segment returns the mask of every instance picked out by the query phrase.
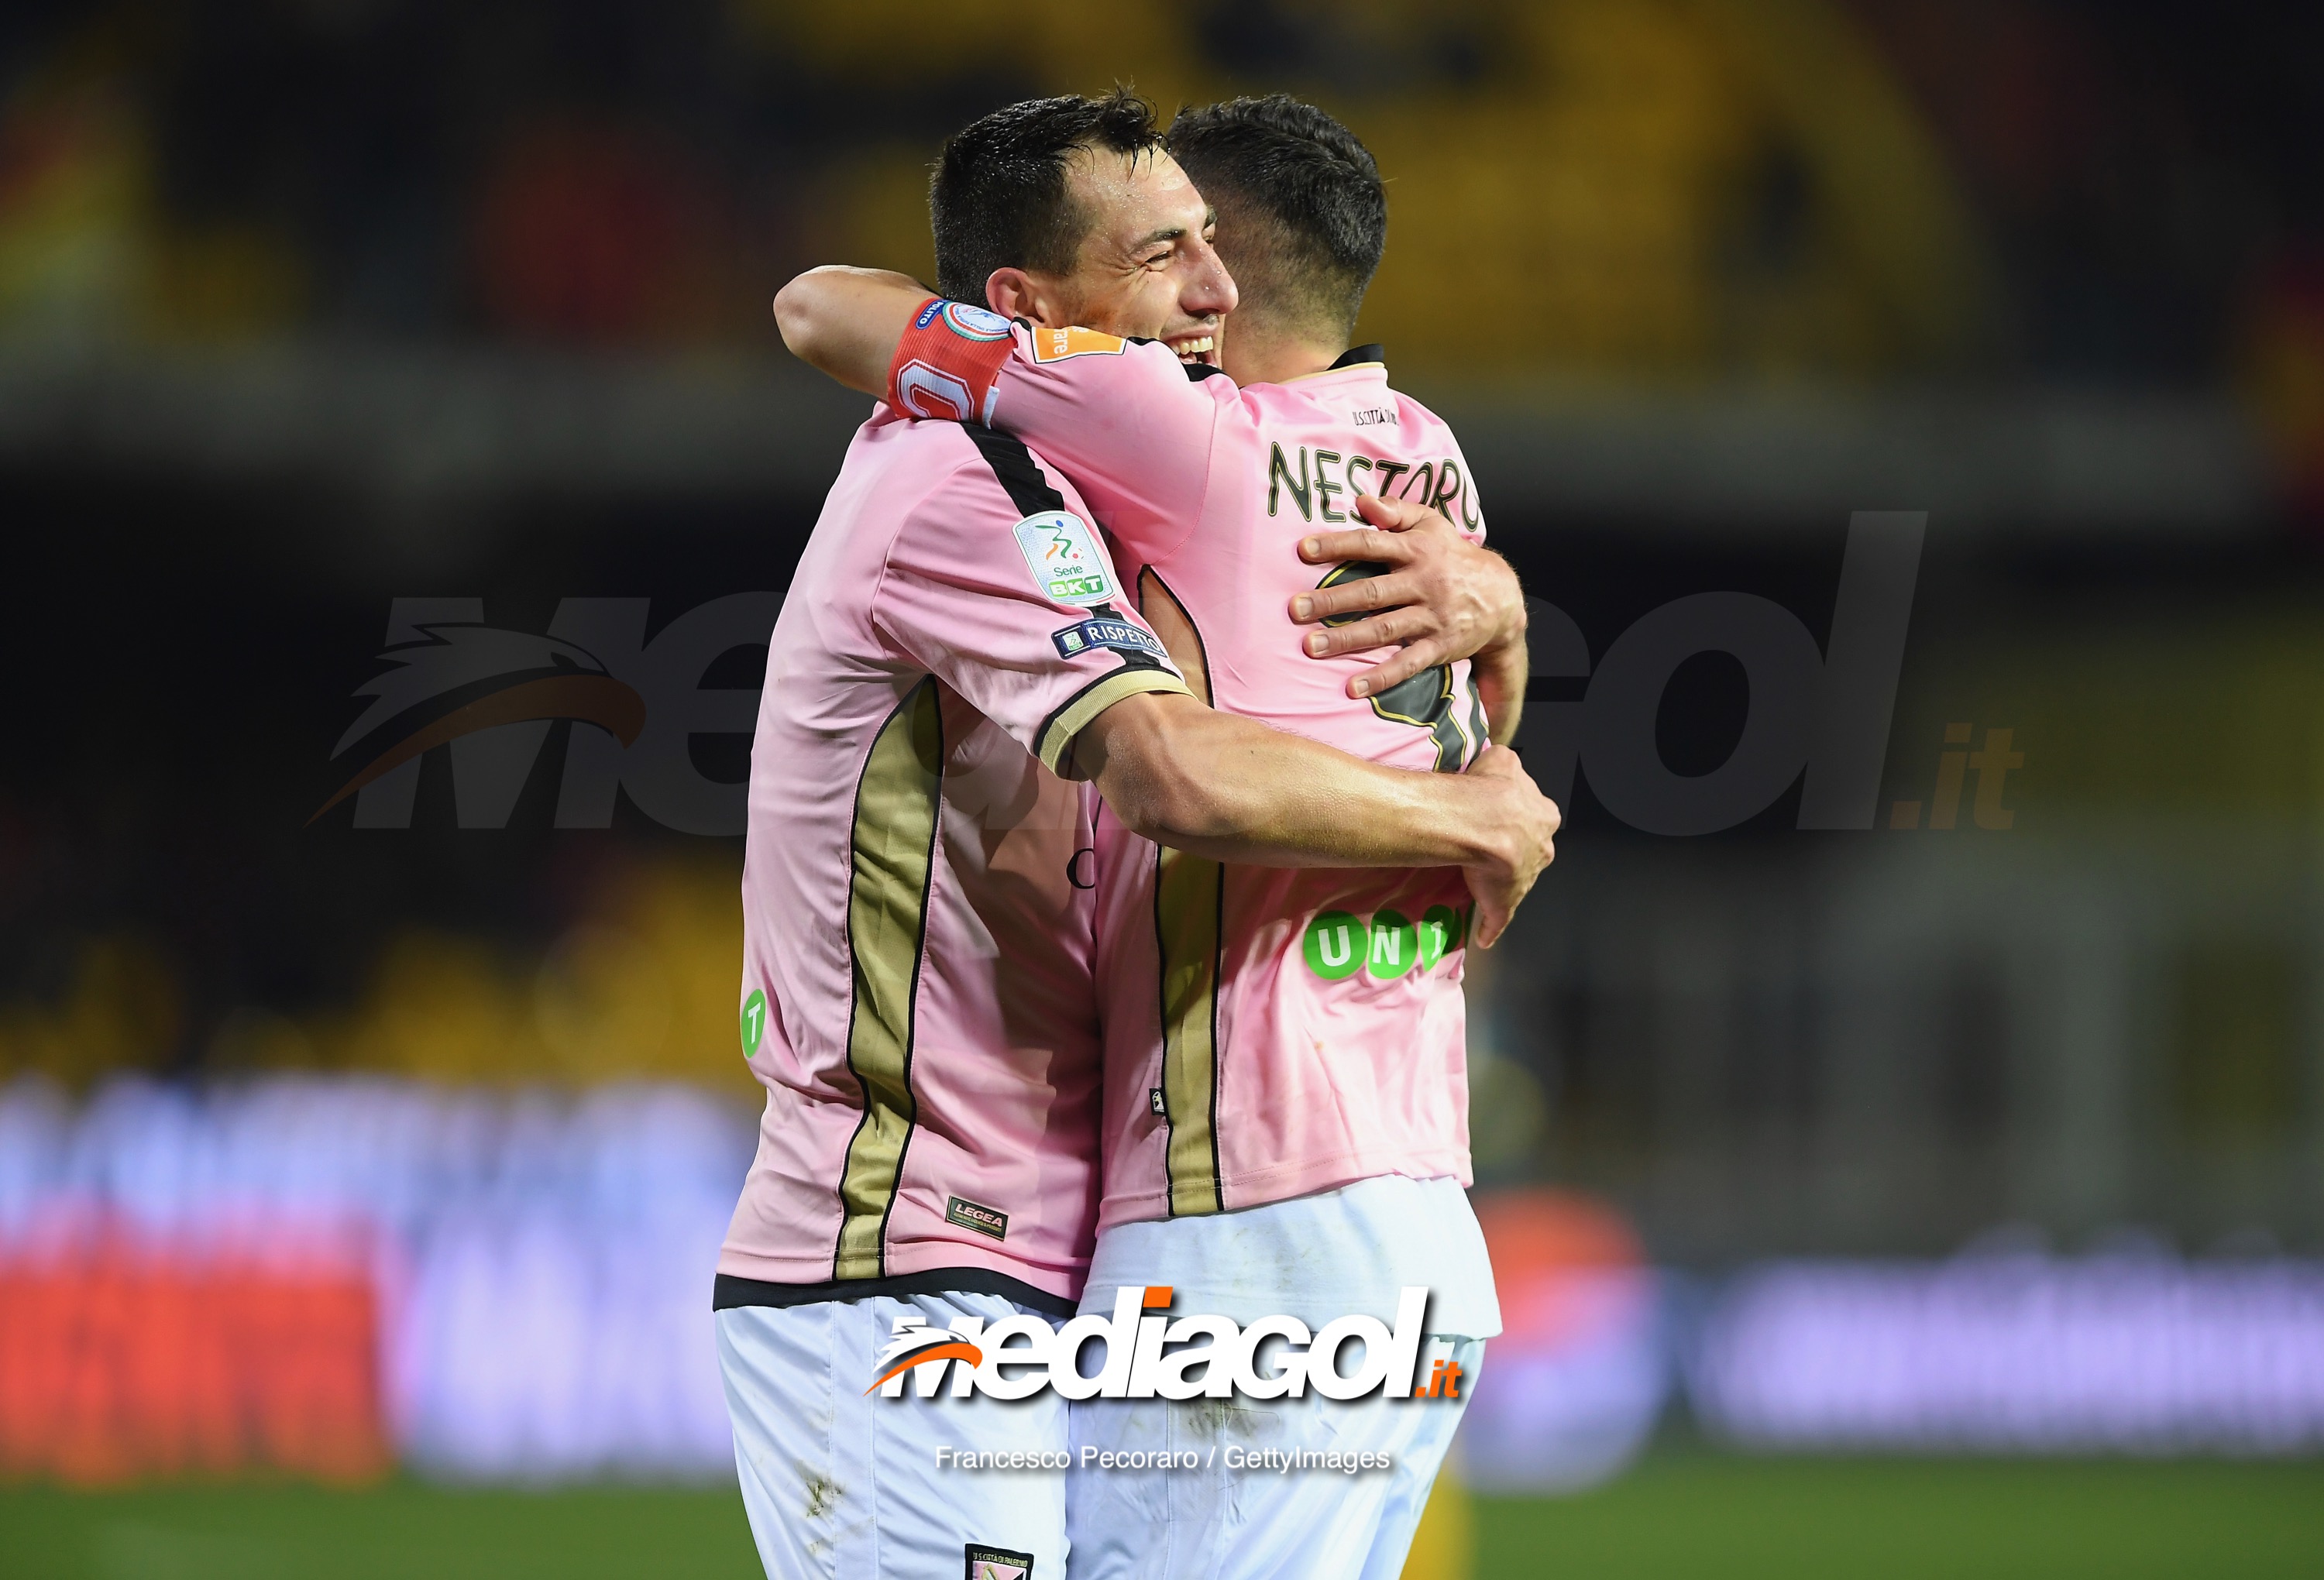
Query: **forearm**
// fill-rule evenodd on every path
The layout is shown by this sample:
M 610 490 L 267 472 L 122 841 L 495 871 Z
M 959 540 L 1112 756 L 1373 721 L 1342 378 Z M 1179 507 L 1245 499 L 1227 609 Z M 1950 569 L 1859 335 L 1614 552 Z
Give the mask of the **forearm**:
M 890 271 L 834 265 L 816 268 L 792 280 L 775 298 L 774 313 L 786 346 L 797 356 L 846 387 L 876 397 L 884 395 L 897 347 L 918 308 L 932 293 L 908 276 Z
M 1274 867 L 1423 867 L 1465 865 L 1499 859 L 1505 839 L 1494 785 L 1452 776 L 1381 767 L 1314 741 L 1182 698 L 1136 698 L 1100 716 L 1074 744 L 1077 757 L 1126 825 L 1162 844 L 1219 860 Z M 1108 721 L 1126 710 L 1151 716 L 1132 720 Z
M 1471 658 L 1471 675 L 1486 713 L 1491 740 L 1497 745 L 1508 746 L 1518 733 L 1529 675 L 1529 656 L 1522 631 L 1514 639 L 1480 652 Z

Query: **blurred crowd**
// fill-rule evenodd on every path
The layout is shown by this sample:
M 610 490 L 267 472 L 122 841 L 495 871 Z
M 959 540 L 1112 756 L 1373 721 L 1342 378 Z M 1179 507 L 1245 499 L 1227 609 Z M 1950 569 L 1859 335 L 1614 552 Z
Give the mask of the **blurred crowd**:
M 383 939 L 352 1001 L 300 1007 L 261 1003 L 220 1006 L 211 993 L 190 1013 L 187 982 L 188 965 L 149 935 L 101 932 L 57 942 L 69 949 L 53 978 L 0 1004 L 0 1080 L 23 1073 L 83 1089 L 112 1071 L 198 1069 L 222 1078 L 316 1069 L 460 1082 L 584 1086 L 616 1079 L 678 1079 L 742 1099 L 759 1091 L 742 1061 L 732 1010 L 742 951 L 736 876 L 724 859 L 618 865 L 544 947 L 528 950 L 505 939 L 406 927 Z
M 1397 344 L 1403 364 L 1462 374 L 1982 376 L 2248 383 L 2290 430 L 2315 422 L 2324 185 L 2300 113 L 2317 24 L 2277 14 L 2056 0 L 1557 0 L 1175 1 L 1130 12 L 986 0 L 690 0 L 650 7 L 533 0 L 239 0 L 32 4 L 0 25 L 0 322 L 33 338 L 232 339 L 301 332 L 764 351 L 771 289 L 803 263 L 840 257 L 927 271 L 925 167 L 945 132 L 1009 98 L 1130 81 L 1167 108 L 1253 87 L 1301 91 L 1350 120 L 1391 178 L 1393 238 L 1362 334 Z
M 613 1086 L 587 1098 L 309 1075 L 190 1090 L 124 1079 L 77 1105 L 38 1080 L 0 1087 L 0 1475 L 104 1484 L 160 1476 L 272 1472 L 346 1483 L 377 1478 L 400 1460 L 445 1475 L 505 1479 L 716 1473 L 732 1458 L 708 1318 L 708 1275 L 752 1141 L 747 1111 L 687 1086 Z

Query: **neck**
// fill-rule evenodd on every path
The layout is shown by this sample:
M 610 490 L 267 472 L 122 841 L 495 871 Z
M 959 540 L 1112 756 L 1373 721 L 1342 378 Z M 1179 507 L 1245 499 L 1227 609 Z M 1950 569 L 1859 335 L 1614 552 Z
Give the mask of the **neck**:
M 1223 348 L 1226 369 L 1238 385 L 1285 382 L 1327 370 L 1349 346 L 1343 335 L 1319 335 L 1299 327 L 1270 322 L 1245 308 L 1230 318 Z

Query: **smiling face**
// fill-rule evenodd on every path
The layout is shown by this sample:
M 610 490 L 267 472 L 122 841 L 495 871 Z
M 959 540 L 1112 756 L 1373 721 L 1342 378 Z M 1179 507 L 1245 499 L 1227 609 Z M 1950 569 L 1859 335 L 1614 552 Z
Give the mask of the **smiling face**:
M 1007 269 L 995 271 L 988 284 L 988 305 L 1008 316 L 1023 316 L 1044 326 L 1080 326 L 1119 335 L 1163 340 L 1185 361 L 1219 366 L 1222 326 L 1238 300 L 1235 284 L 1211 245 L 1214 217 L 1197 189 L 1169 154 L 1157 151 L 1131 155 L 1088 150 L 1074 157 L 1066 182 L 1071 199 L 1088 225 L 1070 275 Z

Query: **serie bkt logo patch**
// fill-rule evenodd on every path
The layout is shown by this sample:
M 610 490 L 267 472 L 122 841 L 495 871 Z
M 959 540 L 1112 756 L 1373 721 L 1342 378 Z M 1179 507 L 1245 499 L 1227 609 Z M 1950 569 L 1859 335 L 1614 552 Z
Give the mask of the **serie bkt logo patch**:
M 1056 510 L 1025 518 L 1015 526 L 1014 535 L 1038 588 L 1052 602 L 1091 608 L 1113 601 L 1119 594 L 1109 561 L 1086 522 L 1069 512 Z

